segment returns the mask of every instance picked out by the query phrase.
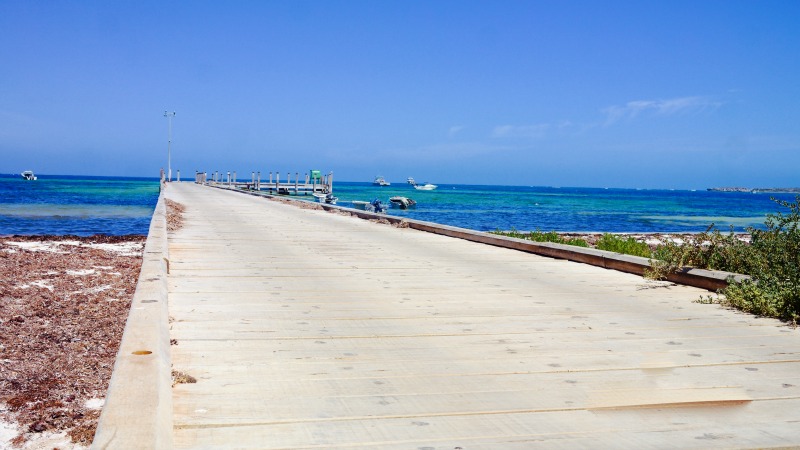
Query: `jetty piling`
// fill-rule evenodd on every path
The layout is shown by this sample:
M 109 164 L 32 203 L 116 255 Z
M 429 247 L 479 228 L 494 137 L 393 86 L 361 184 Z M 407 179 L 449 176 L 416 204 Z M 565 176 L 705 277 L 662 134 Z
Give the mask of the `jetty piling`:
M 198 171 L 195 177 L 195 183 L 199 184 L 232 189 L 238 189 L 284 195 L 306 195 L 316 193 L 333 193 L 333 173 L 329 171 L 328 175 L 321 175 L 316 169 L 306 173 L 304 178 L 301 178 L 300 172 L 295 172 L 293 180 L 290 170 L 286 174 L 286 180 L 281 180 L 280 172 L 270 172 L 268 177 L 262 184 L 261 171 L 251 171 L 251 179 L 247 181 L 238 181 L 236 171 L 228 171 L 225 178 L 217 175 L 224 172 L 214 171 L 210 178 L 205 174 Z

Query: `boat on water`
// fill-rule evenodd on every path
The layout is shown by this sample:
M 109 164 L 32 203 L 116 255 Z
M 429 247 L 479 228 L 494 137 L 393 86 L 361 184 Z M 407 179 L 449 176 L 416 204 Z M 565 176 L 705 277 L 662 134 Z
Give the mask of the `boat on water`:
M 335 205 L 338 201 L 338 197 L 336 197 L 331 193 L 318 193 L 316 192 L 312 194 L 318 203 L 322 203 Z
M 361 201 L 352 201 L 353 206 L 355 209 L 359 209 L 364 210 L 368 212 L 383 213 L 387 210 L 387 206 L 382 203 L 379 199 L 376 199 L 371 202 Z
M 435 190 L 438 186 L 430 183 L 424 182 L 426 183 L 420 184 L 416 183 L 416 182 L 413 177 L 408 177 L 407 182 L 413 186 L 416 190 L 421 190 L 426 191 Z
M 382 176 L 376 176 L 376 177 L 373 182 L 373 185 L 380 186 L 390 186 L 391 184 L 390 182 L 386 181 L 384 177 Z
M 389 199 L 391 206 L 402 209 L 406 209 L 411 208 L 416 206 L 416 202 L 412 199 L 406 197 L 400 196 L 394 196 Z
M 29 181 L 33 181 L 37 180 L 37 178 L 33 172 L 29 170 L 21 172 L 21 175 L 24 179 Z

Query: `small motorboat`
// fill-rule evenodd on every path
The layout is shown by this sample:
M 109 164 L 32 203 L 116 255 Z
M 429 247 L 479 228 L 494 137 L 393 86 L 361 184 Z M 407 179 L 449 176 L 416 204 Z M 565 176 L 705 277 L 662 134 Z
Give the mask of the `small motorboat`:
M 385 205 L 378 199 L 376 199 L 371 202 L 361 201 L 352 201 L 353 206 L 355 209 L 359 209 L 364 210 L 368 212 L 380 213 L 384 213 L 387 209 L 386 205 Z
M 338 201 L 338 197 L 336 197 L 331 193 L 316 193 L 316 192 L 312 194 L 315 198 L 317 202 L 322 203 L 335 205 Z
M 390 186 L 391 184 L 390 182 L 386 181 L 384 177 L 382 176 L 376 176 L 376 177 L 373 182 L 373 185 L 380 186 Z
M 28 170 L 21 172 L 21 175 L 25 180 L 29 181 L 33 181 L 37 180 L 37 178 L 32 171 Z
M 376 198 L 369 205 L 373 207 L 371 212 L 380 213 L 384 213 L 388 209 L 386 205 L 383 204 L 380 200 Z
M 357 201 L 355 200 L 351 202 L 353 206 L 354 209 L 366 210 L 366 206 L 371 204 L 369 203 L 371 202 L 361 201 Z
M 396 207 L 402 209 L 407 209 L 416 206 L 416 202 L 412 199 L 406 197 L 400 196 L 394 196 L 389 199 L 391 207 Z
M 439 186 L 429 183 L 425 182 L 427 183 L 420 184 L 416 183 L 416 182 L 413 177 L 408 177 L 407 182 L 413 186 L 416 190 L 420 190 L 427 191 L 434 190 Z

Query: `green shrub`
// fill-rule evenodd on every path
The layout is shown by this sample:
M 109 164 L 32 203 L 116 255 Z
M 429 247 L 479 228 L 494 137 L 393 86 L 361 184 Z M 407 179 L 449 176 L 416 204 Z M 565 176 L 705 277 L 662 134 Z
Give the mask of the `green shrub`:
M 722 303 L 756 314 L 795 321 L 800 317 L 800 213 L 800 195 L 792 202 L 773 199 L 779 205 L 790 210 L 786 215 L 780 212 L 767 215 L 764 230 L 748 228 L 752 242 L 748 245 L 736 239 L 732 232 L 726 236 L 710 228 L 689 241 L 679 244 L 667 242 L 655 253 L 661 261 L 654 262 L 649 276 L 657 278 L 686 266 L 722 270 L 750 275 L 752 279 L 740 282 L 731 282 L 727 288 L 720 292 L 725 295 Z
M 647 275 L 652 278 L 664 278 L 667 274 L 675 272 L 686 266 L 739 273 L 746 273 L 747 262 L 750 257 L 750 249 L 748 245 L 737 238 L 732 230 L 726 235 L 714 228 L 714 223 L 704 232 L 687 237 L 681 242 L 676 242 L 672 239 L 664 238 L 653 254 L 654 260 L 651 265 L 651 270 Z
M 638 241 L 631 237 L 623 237 L 608 233 L 606 233 L 601 236 L 596 245 L 597 249 L 615 252 L 630 255 L 650 258 L 652 256 L 652 252 L 648 244 Z
M 579 238 L 565 238 L 554 232 L 542 232 L 538 230 L 525 233 L 513 229 L 509 231 L 503 231 L 497 230 L 491 233 L 514 238 L 530 240 L 536 242 L 549 242 L 584 247 L 589 247 L 588 243 L 584 240 Z

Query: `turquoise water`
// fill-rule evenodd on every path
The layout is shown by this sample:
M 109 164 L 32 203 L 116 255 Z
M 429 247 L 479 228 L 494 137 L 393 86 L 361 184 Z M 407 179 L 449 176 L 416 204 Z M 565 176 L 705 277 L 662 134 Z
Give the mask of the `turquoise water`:
M 19 176 L 0 176 L 0 235 L 22 234 L 27 235 L 76 235 L 83 236 L 97 234 L 119 235 L 134 234 L 146 234 L 159 192 L 158 179 L 134 178 L 57 176 L 39 175 L 37 181 L 25 181 Z
M 502 186 L 440 185 L 435 191 L 417 191 L 405 183 L 382 188 L 367 183 L 337 183 L 333 189 L 344 207 L 354 200 L 370 201 L 379 197 L 385 204 L 390 196 L 401 195 L 417 200 L 417 208 L 408 210 L 390 209 L 389 214 L 484 231 L 511 229 L 574 232 L 702 232 L 712 223 L 725 232 L 732 225 L 736 231 L 745 231 L 748 226 L 762 228 L 766 214 L 778 211 L 780 207 L 770 200 L 771 196 L 786 200 L 794 200 L 793 194 L 763 194 L 699 191 Z
M 499 186 L 441 185 L 435 191 L 417 191 L 405 183 L 379 188 L 370 183 L 338 182 L 333 186 L 341 206 L 352 206 L 352 200 L 370 201 L 377 198 L 387 204 L 390 196 L 401 195 L 417 200 L 417 208 L 408 210 L 390 209 L 388 214 L 484 231 L 512 229 L 573 232 L 702 232 L 712 223 L 725 232 L 732 225 L 736 231 L 746 231 L 747 226 L 762 227 L 766 215 L 780 209 L 769 197 L 793 201 L 793 194 L 762 194 L 697 191 Z M 21 234 L 88 235 L 100 233 L 114 235 L 147 233 L 152 213 L 158 198 L 158 179 L 140 178 L 54 176 L 44 175 L 34 182 L 23 181 L 20 176 L 0 176 L 0 235 Z

